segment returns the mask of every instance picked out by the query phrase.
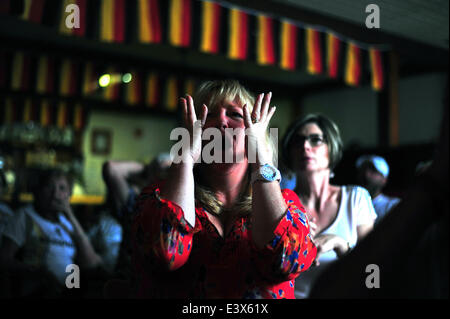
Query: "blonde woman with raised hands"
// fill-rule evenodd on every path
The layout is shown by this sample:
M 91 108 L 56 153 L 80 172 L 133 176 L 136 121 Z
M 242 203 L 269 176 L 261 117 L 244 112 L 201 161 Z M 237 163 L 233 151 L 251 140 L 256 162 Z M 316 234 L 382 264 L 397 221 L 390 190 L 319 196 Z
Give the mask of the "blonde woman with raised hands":
M 138 297 L 163 298 L 294 298 L 294 280 L 302 272 L 308 269 L 315 257 L 316 249 L 310 238 L 307 218 L 299 199 L 292 191 L 279 189 L 280 173 L 273 163 L 274 151 L 268 135 L 268 126 L 276 108 L 270 106 L 272 94 L 260 94 L 255 98 L 236 80 L 204 82 L 199 88 L 195 98 L 188 96 L 180 99 L 185 129 L 189 134 L 189 142 L 184 144 L 180 155 L 172 165 L 168 179 L 158 185 L 151 185 L 142 191 L 136 207 L 136 216 L 133 227 L 134 259 L 137 274 L 136 293 Z

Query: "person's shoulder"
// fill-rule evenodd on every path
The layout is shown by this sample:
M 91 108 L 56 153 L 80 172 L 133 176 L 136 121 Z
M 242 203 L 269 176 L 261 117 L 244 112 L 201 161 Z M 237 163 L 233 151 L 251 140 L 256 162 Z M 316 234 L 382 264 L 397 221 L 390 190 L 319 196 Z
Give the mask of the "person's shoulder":
M 366 195 L 370 197 L 370 195 L 367 189 L 359 185 L 355 185 L 352 184 L 348 185 L 343 185 L 342 188 L 349 194 L 356 194 L 366 196 Z
M 343 185 L 342 188 L 342 192 L 351 200 L 355 202 L 360 202 L 365 201 L 372 202 L 372 199 L 370 194 L 367 189 L 361 186 L 357 185 Z

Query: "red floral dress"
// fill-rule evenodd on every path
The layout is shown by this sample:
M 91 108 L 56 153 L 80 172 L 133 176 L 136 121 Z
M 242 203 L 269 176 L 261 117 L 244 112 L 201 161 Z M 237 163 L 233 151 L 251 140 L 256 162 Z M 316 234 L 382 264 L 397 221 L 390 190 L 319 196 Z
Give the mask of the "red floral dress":
M 230 232 L 223 237 L 220 236 L 202 207 L 197 206 L 195 227 L 191 227 L 186 221 L 182 209 L 176 204 L 159 196 L 159 187 L 150 187 L 143 190 L 136 205 L 136 215 L 132 227 L 133 261 L 136 272 L 136 297 L 151 298 L 231 298 L 235 299 L 246 298 L 294 298 L 294 280 L 302 272 L 309 268 L 316 255 L 316 248 L 311 240 L 306 213 L 296 194 L 287 188 L 281 192 L 288 206 L 287 212 L 274 230 L 273 239 L 263 248 L 258 248 L 253 244 L 251 217 L 237 217 Z

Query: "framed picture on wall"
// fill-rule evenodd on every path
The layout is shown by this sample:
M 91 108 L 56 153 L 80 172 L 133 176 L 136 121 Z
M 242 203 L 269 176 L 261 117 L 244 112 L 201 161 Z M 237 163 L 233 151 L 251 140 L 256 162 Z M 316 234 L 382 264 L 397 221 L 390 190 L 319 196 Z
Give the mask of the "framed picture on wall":
M 92 130 L 91 137 L 91 150 L 92 154 L 97 155 L 109 155 L 111 151 L 112 139 L 112 134 L 111 130 L 107 129 L 101 129 L 97 128 Z

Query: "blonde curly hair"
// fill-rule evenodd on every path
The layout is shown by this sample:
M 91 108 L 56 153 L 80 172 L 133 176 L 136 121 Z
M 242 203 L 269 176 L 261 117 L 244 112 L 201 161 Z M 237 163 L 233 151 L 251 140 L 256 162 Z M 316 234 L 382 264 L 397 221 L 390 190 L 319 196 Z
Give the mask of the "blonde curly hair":
M 243 107 L 246 103 L 251 113 L 255 102 L 255 96 L 250 92 L 236 80 L 218 80 L 216 81 L 207 81 L 201 84 L 193 97 L 197 114 L 200 114 L 200 109 L 203 104 L 207 105 L 209 110 L 213 110 L 224 101 L 236 101 Z M 246 175 L 246 180 L 243 186 L 238 199 L 232 208 L 225 209 L 222 204 L 217 198 L 213 192 L 204 182 L 197 166 L 194 168 L 195 190 L 195 198 L 208 212 L 217 215 L 224 214 L 225 211 L 237 216 L 241 216 L 250 215 L 252 204 L 250 176 L 250 165 Z M 276 159 L 276 150 L 267 130 L 266 138 L 272 152 L 272 157 Z

